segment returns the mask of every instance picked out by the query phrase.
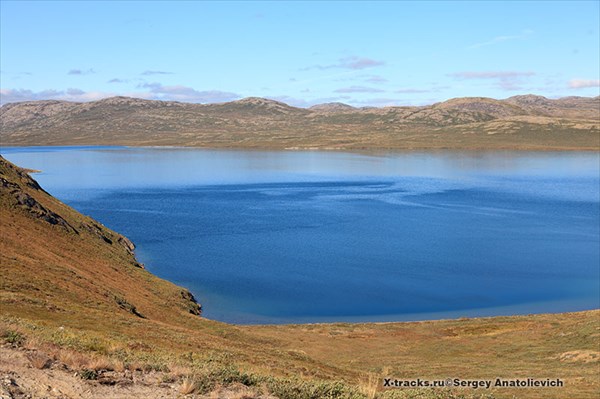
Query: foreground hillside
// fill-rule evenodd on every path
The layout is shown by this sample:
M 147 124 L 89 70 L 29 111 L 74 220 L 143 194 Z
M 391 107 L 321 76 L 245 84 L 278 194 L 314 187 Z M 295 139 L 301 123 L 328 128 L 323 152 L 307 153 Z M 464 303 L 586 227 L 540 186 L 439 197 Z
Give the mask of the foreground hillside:
M 220 104 L 197 104 L 143 100 L 123 97 L 116 97 L 88 103 L 76 103 L 61 101 L 40 101 L 6 104 L 0 108 L 0 127 L 3 145 L 25 146 L 30 145 L 172 145 L 229 148 L 311 149 L 467 149 L 598 150 L 600 146 L 600 98 L 570 97 L 554 100 L 539 96 L 527 95 L 500 100 L 479 97 L 454 99 L 424 107 L 356 108 L 340 103 L 323 104 L 307 109 L 293 107 L 280 102 L 259 98 L 251 98 Z
M 278 326 L 233 326 L 199 317 L 200 307 L 188 291 L 151 275 L 134 258 L 132 242 L 67 206 L 47 194 L 26 172 L 0 157 L 0 372 L 0 396 L 18 398 L 152 398 L 186 396 L 228 398 L 494 398 L 592 398 L 600 391 L 599 370 L 600 314 L 598 310 L 577 313 L 404 323 L 282 325 Z M 563 388 L 429 389 L 383 389 L 383 379 L 445 379 L 449 377 L 465 379 L 492 378 L 563 378 Z

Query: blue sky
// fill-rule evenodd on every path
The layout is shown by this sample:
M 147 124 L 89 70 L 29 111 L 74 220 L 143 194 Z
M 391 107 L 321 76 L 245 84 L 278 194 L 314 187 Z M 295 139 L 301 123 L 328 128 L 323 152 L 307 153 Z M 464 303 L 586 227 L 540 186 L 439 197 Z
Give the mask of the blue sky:
M 117 95 L 204 103 L 228 101 L 250 96 L 268 97 L 299 106 L 336 101 L 358 106 L 423 105 L 455 97 L 478 96 L 501 98 L 530 93 L 551 97 L 599 95 L 600 53 L 600 1 L 416 2 L 316 2 L 143 2 L 7 1 L 1 0 L 0 70 L 2 102 L 55 98 L 76 101 L 87 101 Z

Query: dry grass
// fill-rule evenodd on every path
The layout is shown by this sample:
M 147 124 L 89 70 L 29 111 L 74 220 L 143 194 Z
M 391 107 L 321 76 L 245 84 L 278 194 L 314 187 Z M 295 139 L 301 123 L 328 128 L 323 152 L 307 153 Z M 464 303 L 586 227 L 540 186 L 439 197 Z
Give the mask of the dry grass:
M 179 389 L 179 393 L 183 395 L 187 395 L 195 393 L 197 389 L 197 385 L 193 378 L 187 378 L 183 380 Z
M 39 352 L 34 352 L 28 355 L 28 359 L 32 367 L 36 368 L 37 369 L 45 369 L 49 367 L 52 363 L 52 359 L 49 358 L 46 354 Z
M 87 364 L 87 369 L 98 371 L 112 371 L 115 369 L 113 361 L 110 360 L 105 357 L 92 357 Z
M 177 365 L 173 365 L 169 367 L 169 375 L 174 379 L 179 379 L 184 376 L 190 375 L 192 372 L 191 368 L 188 366 Z
M 55 359 L 58 360 L 67 366 L 72 370 L 80 370 L 86 367 L 90 362 L 90 357 L 76 351 L 67 349 L 62 349 L 55 352 L 54 355 Z
M 115 359 L 114 358 L 111 362 L 113 370 L 117 372 L 124 372 L 126 369 L 125 363 L 123 361 Z
M 223 387 L 219 386 L 208 394 L 209 399 L 246 399 L 263 398 L 267 398 L 270 396 L 261 395 L 260 393 L 253 389 L 241 384 L 233 384 L 227 387 Z
M 374 399 L 376 396 L 381 380 L 381 378 L 375 374 L 369 373 L 367 377 L 362 378 L 359 384 L 359 390 L 364 394 L 367 399 Z
M 600 363 L 600 351 L 596 350 L 577 350 L 575 351 L 570 351 L 562 353 L 558 356 L 559 360 L 564 362 L 575 363 L 579 362 L 586 363 Z

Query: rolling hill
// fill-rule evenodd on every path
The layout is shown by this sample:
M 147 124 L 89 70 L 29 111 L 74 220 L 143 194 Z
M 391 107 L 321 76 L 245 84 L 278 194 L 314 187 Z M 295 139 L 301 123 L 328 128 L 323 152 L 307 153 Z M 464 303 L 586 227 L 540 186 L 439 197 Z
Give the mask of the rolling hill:
M 600 146 L 600 98 L 568 97 L 554 100 L 532 94 L 500 100 L 475 97 L 453 99 L 428 106 L 411 107 L 356 108 L 340 103 L 320 104 L 307 109 L 294 107 L 277 101 L 253 97 L 227 103 L 211 104 L 197 104 L 116 97 L 85 103 L 58 101 L 39 101 L 5 104 L 0 109 L 0 129 L 4 146 L 50 145 L 168 145 L 231 148 L 297 149 L 445 149 L 599 150 Z

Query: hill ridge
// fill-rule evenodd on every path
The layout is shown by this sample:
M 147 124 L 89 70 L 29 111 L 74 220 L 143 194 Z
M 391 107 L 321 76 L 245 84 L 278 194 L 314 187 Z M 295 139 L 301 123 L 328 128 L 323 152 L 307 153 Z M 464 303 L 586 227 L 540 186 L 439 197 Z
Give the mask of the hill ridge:
M 343 103 L 326 103 L 307 108 L 295 107 L 279 101 L 257 97 L 249 97 L 234 101 L 210 104 L 196 104 L 170 101 L 148 100 L 119 96 L 91 102 L 38 101 L 6 104 L 0 108 L 0 130 L 2 134 L 2 145 L 171 145 L 228 148 L 313 149 L 529 149 L 599 150 L 600 141 L 600 97 L 568 97 L 552 99 L 530 94 L 510 97 L 502 100 L 483 97 L 454 98 L 427 106 L 391 106 L 380 108 L 367 107 L 355 108 Z

